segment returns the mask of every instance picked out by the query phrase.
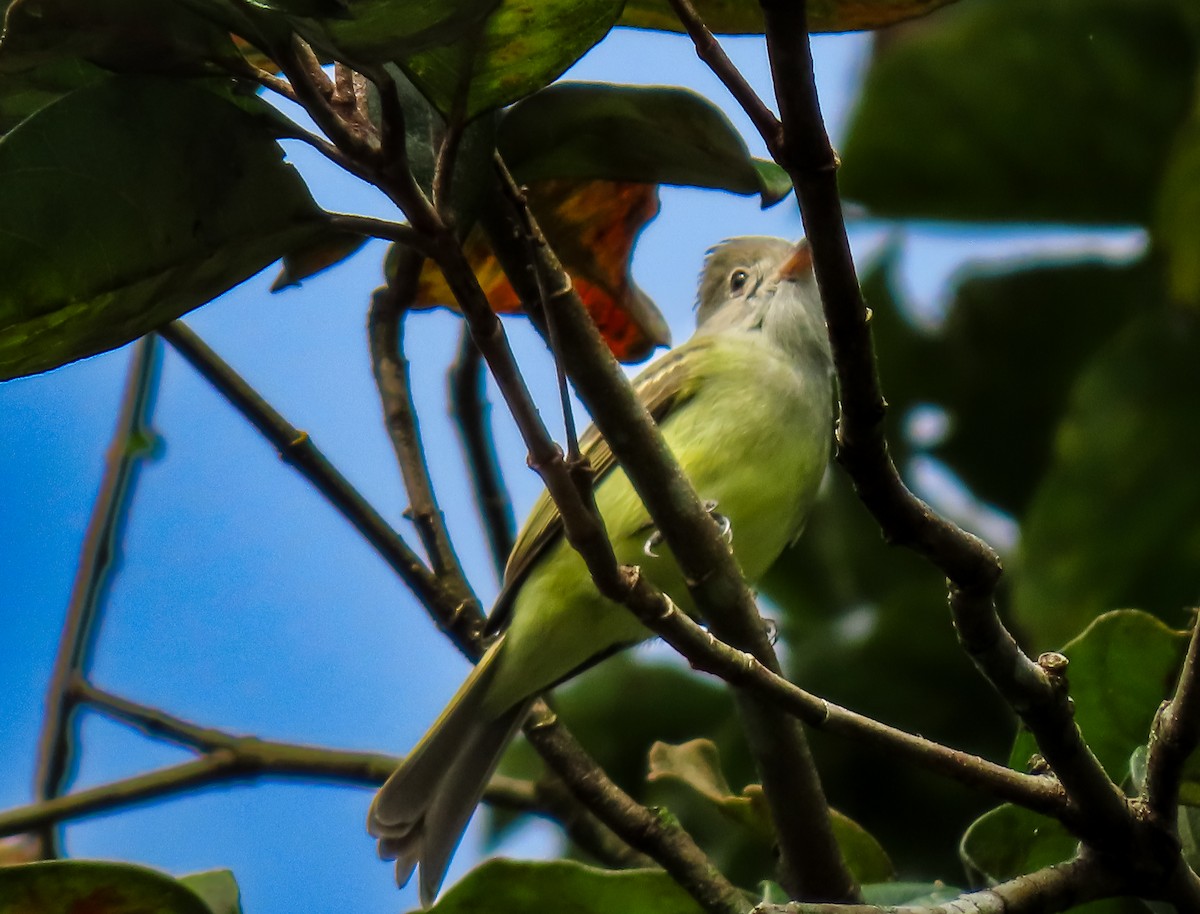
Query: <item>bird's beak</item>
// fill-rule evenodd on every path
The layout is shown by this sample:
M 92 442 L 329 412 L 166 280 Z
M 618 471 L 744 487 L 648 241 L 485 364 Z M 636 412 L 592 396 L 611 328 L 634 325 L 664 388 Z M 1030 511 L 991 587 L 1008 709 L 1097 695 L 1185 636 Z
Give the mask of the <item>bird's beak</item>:
M 790 255 L 778 269 L 775 276 L 777 281 L 790 280 L 800 280 L 811 273 L 813 263 L 811 250 L 806 240 L 801 240 L 795 247 Z

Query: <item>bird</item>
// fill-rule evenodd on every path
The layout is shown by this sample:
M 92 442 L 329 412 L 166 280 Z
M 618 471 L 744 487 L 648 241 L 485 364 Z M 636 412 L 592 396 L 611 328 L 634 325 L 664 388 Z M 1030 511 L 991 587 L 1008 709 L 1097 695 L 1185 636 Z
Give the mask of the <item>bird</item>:
M 709 250 L 701 273 L 696 308 L 697 330 L 688 341 L 657 359 L 633 381 L 634 387 L 699 496 L 724 533 L 747 581 L 754 584 L 801 532 L 825 472 L 832 446 L 833 406 L 832 358 L 808 245 L 763 235 L 728 239 Z M 403 887 L 417 868 L 420 903 L 427 908 L 437 896 L 453 854 L 501 756 L 539 695 L 616 651 L 654 637 L 628 610 L 600 595 L 581 558 L 563 538 L 561 517 L 545 492 L 535 504 L 514 545 L 488 626 L 497 636 L 443 712 L 376 794 L 368 812 L 368 832 L 377 839 L 380 857 L 395 860 L 396 882 Z M 645 507 L 594 425 L 580 437 L 580 449 L 593 466 L 596 503 L 619 562 L 636 566 L 683 611 L 696 615 L 684 577 Z

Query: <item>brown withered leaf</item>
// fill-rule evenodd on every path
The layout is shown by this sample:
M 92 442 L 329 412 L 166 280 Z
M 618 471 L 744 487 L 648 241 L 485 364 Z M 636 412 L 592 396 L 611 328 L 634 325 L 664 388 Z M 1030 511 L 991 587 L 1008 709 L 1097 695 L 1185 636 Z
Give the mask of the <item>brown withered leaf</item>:
M 537 181 L 525 191 L 529 204 L 549 243 L 560 257 L 588 311 L 619 361 L 636 362 L 645 359 L 655 348 L 669 343 L 669 331 L 663 317 L 651 300 L 634 283 L 628 272 L 633 246 L 642 228 L 659 212 L 657 185 L 627 182 L 562 180 Z M 466 240 L 465 253 L 494 311 L 501 314 L 520 313 L 520 302 L 490 250 L 482 230 L 474 228 Z M 439 269 L 427 261 L 419 279 L 415 308 L 455 307 L 453 297 Z

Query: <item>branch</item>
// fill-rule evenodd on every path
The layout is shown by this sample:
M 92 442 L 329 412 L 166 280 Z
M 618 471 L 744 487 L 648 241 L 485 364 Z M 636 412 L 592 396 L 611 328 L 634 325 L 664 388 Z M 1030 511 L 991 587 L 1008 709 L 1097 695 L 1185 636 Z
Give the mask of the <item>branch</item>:
M 497 458 L 489 417 L 490 405 L 486 396 L 486 381 L 479 352 L 472 339 L 468 328 L 464 326 L 460 338 L 457 356 L 448 373 L 448 389 L 451 408 L 467 463 L 476 505 L 481 517 L 497 575 L 502 578 L 515 539 L 515 522 L 512 505 Z
M 373 371 L 384 412 L 384 423 L 394 448 L 410 503 L 410 514 L 447 599 L 459 607 L 451 617 L 438 617 L 438 622 L 461 650 L 470 655 L 470 645 L 477 642 L 482 632 L 483 612 L 469 585 L 449 537 L 443 515 L 435 497 L 425 457 L 409 376 L 409 364 L 403 352 L 403 316 L 415 293 L 417 280 L 424 258 L 409 251 L 401 250 L 387 284 L 374 293 L 368 317 L 368 338 Z
M 1149 744 L 1145 796 L 1150 809 L 1174 834 L 1180 786 L 1186 761 L 1200 743 L 1200 622 L 1194 619 L 1188 650 L 1173 697 L 1160 708 L 1155 720 Z
M 692 667 L 752 691 L 814 728 L 855 739 L 1004 801 L 1015 803 L 1044 814 L 1070 819 L 1078 815 L 1055 779 L 1024 774 L 974 755 L 948 747 L 879 722 L 818 697 L 774 673 L 749 654 L 729 646 L 692 620 L 660 593 L 646 600 L 631 600 L 628 604 L 640 620 L 687 659 Z M 641 581 L 633 580 L 630 591 L 639 592 Z M 634 578 L 641 577 L 637 568 L 626 570 Z
M 151 412 L 160 362 L 157 340 L 150 334 L 134 346 L 118 419 L 106 456 L 104 472 L 82 544 L 80 557 L 47 694 L 35 776 L 35 795 L 42 800 L 53 798 L 62 790 L 73 762 L 74 702 L 69 692 L 73 679 L 88 669 L 99 624 L 99 615 L 113 567 L 119 562 L 120 540 L 136 480 L 137 466 L 149 449 Z M 50 829 L 40 836 L 42 856 L 57 856 L 58 834 Z
M 774 673 L 781 671 L 754 599 L 730 550 L 642 404 L 638 400 L 581 303 L 560 263 L 538 232 L 532 245 L 521 242 L 525 225 L 537 228 L 533 214 L 497 211 L 484 221 L 494 250 L 509 279 L 523 301 L 537 301 L 541 285 L 549 290 L 547 309 L 555 311 L 557 341 L 576 388 L 676 557 L 702 616 L 720 638 L 752 654 Z M 758 698 L 735 689 L 735 697 L 760 774 L 780 842 L 782 882 L 793 896 L 840 900 L 857 899 L 857 889 L 834 840 L 828 807 L 803 732 L 796 721 Z M 579 518 L 557 498 L 568 540 L 584 558 L 600 592 L 621 604 L 632 599 L 628 578 L 601 549 L 594 551 L 584 537 L 572 538 L 572 526 Z M 506 194 L 516 209 L 523 205 L 504 168 L 499 169 Z M 528 251 L 533 250 L 541 278 L 535 281 L 523 264 Z
M 399 535 L 332 465 L 306 434 L 291 425 L 181 321 L 174 321 L 158 332 L 279 451 L 282 458 L 296 468 L 364 537 L 382 558 L 391 566 L 419 600 L 439 618 L 454 618 L 463 609 L 448 598 L 437 579 Z
M 337 213 L 327 213 L 328 219 L 331 226 L 345 231 L 392 241 L 427 255 L 431 250 L 426 237 L 417 232 L 409 225 L 367 216 Z
M 829 142 L 817 100 L 804 0 L 760 0 L 765 19 L 768 52 L 783 126 L 782 140 L 771 149 L 794 183 L 825 309 L 841 397 L 841 415 L 838 427 L 838 459 L 850 475 L 861 499 L 878 521 L 888 541 L 908 546 L 934 563 L 950 580 L 950 605 L 961 644 L 1034 734 L 1044 755 L 1081 812 L 1080 833 L 1101 848 L 1129 848 L 1134 824 L 1126 799 L 1104 771 L 1077 729 L 1056 654 L 1046 669 L 1027 658 L 1000 620 L 995 603 L 995 590 L 1002 571 L 998 556 L 987 544 L 936 514 L 905 487 L 889 455 L 883 424 L 885 405 L 878 379 L 868 318 L 850 253 L 836 180 L 837 158 Z
M 860 904 L 844 905 L 793 903 L 782 905 L 764 904 L 755 908 L 754 914 L 1016 914 L 1045 914 L 1063 910 L 1088 901 L 1120 894 L 1123 886 L 1110 870 L 1091 858 L 1080 857 L 1071 861 L 1051 866 L 981 891 L 969 893 L 942 904 L 923 906 L 880 906 Z
M 685 830 L 673 821 L 637 803 L 615 784 L 567 731 L 558 725 L 556 716 L 540 701 L 535 707 L 525 730 L 526 736 L 575 796 L 629 844 L 656 860 L 673 879 L 711 914 L 746 914 L 748 906 L 742 893 L 722 875 Z
M 725 53 L 716 38 L 703 22 L 690 0 L 668 0 L 684 28 L 693 41 L 697 55 L 718 78 L 750 118 L 756 129 L 764 139 L 769 149 L 774 152 L 779 142 L 782 126 L 779 120 L 761 99 Z

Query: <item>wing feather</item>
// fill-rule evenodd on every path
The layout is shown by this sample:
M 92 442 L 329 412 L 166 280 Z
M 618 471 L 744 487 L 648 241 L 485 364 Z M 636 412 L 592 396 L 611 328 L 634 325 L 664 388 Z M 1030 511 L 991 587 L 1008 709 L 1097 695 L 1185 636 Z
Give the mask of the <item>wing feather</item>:
M 517 591 L 536 561 L 562 534 L 562 523 L 557 508 L 547 492 L 542 491 L 519 534 L 506 566 L 503 586 L 488 620 L 487 634 L 497 633 L 506 625 Z M 658 359 L 633 381 L 636 394 L 656 422 L 662 424 L 674 409 L 692 397 L 695 388 L 691 366 L 697 363 L 687 355 L 712 346 L 713 339 L 706 337 L 697 337 Z M 579 440 L 581 454 L 588 460 L 594 474 L 594 485 L 598 485 L 616 465 L 616 457 L 594 423 L 584 431 Z

